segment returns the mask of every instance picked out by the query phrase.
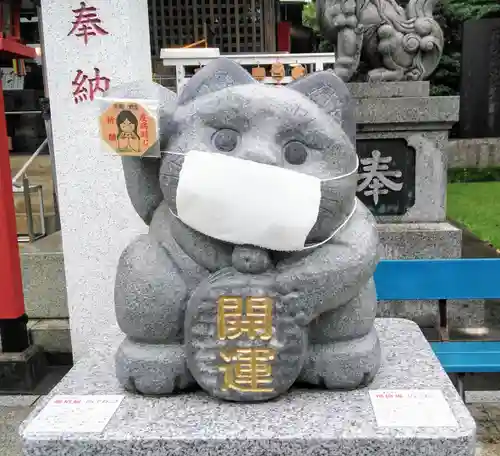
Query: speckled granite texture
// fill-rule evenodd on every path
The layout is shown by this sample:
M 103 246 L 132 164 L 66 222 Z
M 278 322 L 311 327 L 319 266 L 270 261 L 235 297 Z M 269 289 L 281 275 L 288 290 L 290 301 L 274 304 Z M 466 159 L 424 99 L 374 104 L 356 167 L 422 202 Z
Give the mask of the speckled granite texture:
M 425 82 L 348 84 L 356 103 L 355 109 L 358 131 L 357 140 L 403 140 L 415 150 L 415 200 L 413 205 L 404 215 L 381 215 L 376 217 L 384 258 L 397 259 L 428 258 L 455 258 L 461 256 L 461 231 L 446 222 L 447 157 L 448 132 L 458 119 L 459 101 L 457 97 L 429 97 L 429 85 Z M 410 318 L 424 327 L 435 327 L 438 320 L 438 307 L 436 301 L 393 301 L 379 303 L 378 316 Z M 480 322 L 484 313 L 483 306 L 468 307 L 469 304 L 454 304 L 449 307 L 451 321 Z
M 385 81 L 383 82 L 368 82 L 358 83 L 352 82 L 347 84 L 349 90 L 353 98 L 388 98 L 417 97 L 428 97 L 430 92 L 430 83 L 427 81 L 407 81 L 391 82 Z
M 71 339 L 74 359 L 79 359 L 95 348 L 119 335 L 112 303 L 113 299 L 116 265 L 122 251 L 133 238 L 146 231 L 146 226 L 136 213 L 127 195 L 120 157 L 102 150 L 99 139 L 98 118 L 100 109 L 98 100 L 74 102 L 72 82 L 80 69 L 89 78 L 95 78 L 95 68 L 100 69 L 100 76 L 109 78 L 111 87 L 133 80 L 152 80 L 147 2 L 143 0 L 110 0 L 86 3 L 96 8 L 102 26 L 109 34 L 104 36 L 90 36 L 88 44 L 73 34 L 68 37 L 75 15 L 72 11 L 80 6 L 79 0 L 42 0 L 45 64 L 51 108 L 55 162 L 64 251 L 64 261 L 69 313 L 71 320 Z M 82 78 L 83 88 L 87 97 L 89 87 Z
M 382 368 L 369 388 L 348 392 L 294 389 L 291 393 L 271 402 L 255 404 L 240 404 L 221 402 L 201 392 L 162 398 L 150 398 L 128 394 L 102 434 L 23 435 L 24 456 L 135 456 L 208 455 L 283 456 L 290 455 L 313 456 L 369 456 L 373 455 L 404 456 L 473 456 L 475 443 L 475 423 L 439 364 L 416 324 L 405 320 L 386 319 L 375 322 L 382 345 Z M 442 389 L 459 425 L 459 428 L 377 428 L 368 393 L 369 389 Z M 51 394 L 121 394 L 121 389 L 114 375 L 113 352 L 119 341 L 105 350 L 79 362 Z M 39 411 L 46 400 L 32 413 L 31 420 Z
M 404 97 L 398 98 L 394 97 L 392 98 L 360 98 L 356 99 L 355 108 L 357 123 L 362 125 L 369 124 L 373 125 L 392 124 L 403 124 L 409 128 L 418 124 L 421 126 L 428 124 L 426 130 L 436 130 L 440 128 L 435 125 L 431 127 L 430 123 L 440 124 L 444 125 L 449 123 L 449 128 L 458 121 L 459 105 L 459 97 Z
M 417 259 L 440 258 L 456 258 L 461 256 L 462 234 L 461 230 L 446 222 L 437 223 L 378 223 L 378 228 L 382 249 L 382 259 Z M 439 321 L 438 301 L 426 301 L 408 300 L 406 301 L 382 301 L 378 303 L 377 316 L 382 317 L 393 317 L 411 319 L 423 327 L 427 328 L 436 327 Z M 484 314 L 475 302 L 473 306 L 469 300 L 462 303 L 450 302 L 448 308 L 448 318 L 451 326 L 456 326 L 456 323 L 464 321 L 475 324 L 481 322 L 480 316 Z
M 376 221 L 384 223 L 401 223 L 408 222 L 427 223 L 444 222 L 446 217 L 445 205 L 446 201 L 447 165 L 446 149 L 448 142 L 448 132 L 458 120 L 459 110 L 459 97 L 430 97 L 428 82 L 400 82 L 396 83 L 348 84 L 356 104 L 354 109 L 358 132 L 357 139 L 362 140 L 387 139 L 387 140 L 404 139 L 408 146 L 415 149 L 416 159 L 415 204 L 402 216 L 379 216 Z
M 179 97 L 151 81 L 140 81 L 113 88 L 106 96 L 120 98 L 159 99 L 162 158 L 123 157 L 123 166 L 129 196 L 139 215 L 150 225 L 148 234 L 132 240 L 118 261 L 115 289 L 115 310 L 118 324 L 127 337 L 116 354 L 117 377 L 126 390 L 144 394 L 167 395 L 190 388 L 195 383 L 214 396 L 232 401 L 264 401 L 284 393 L 297 381 L 330 389 L 353 389 L 367 385 L 379 368 L 380 346 L 373 326 L 377 303 L 372 276 L 378 262 L 379 241 L 373 215 L 356 197 L 358 161 L 354 145 L 356 127 L 352 109 L 352 100 L 344 83 L 331 72 L 317 72 L 279 89 L 259 84 L 238 63 L 222 58 L 210 62 L 188 81 Z M 247 206 L 251 215 L 253 184 L 271 185 L 265 199 L 273 200 L 276 183 L 265 175 L 269 172 L 286 172 L 292 178 L 308 178 L 318 182 L 318 201 L 313 226 L 306 230 L 308 249 L 294 249 L 256 242 L 253 237 L 225 238 L 225 234 L 259 225 L 267 239 L 278 228 L 280 233 L 294 232 L 294 225 L 283 218 L 267 226 L 264 201 L 257 202 L 256 216 L 247 222 L 217 198 L 208 197 L 210 188 Z M 206 188 L 196 189 L 189 180 L 190 163 L 202 154 L 206 156 L 202 172 L 212 177 Z M 221 226 L 216 233 L 182 215 L 183 194 L 187 205 Z M 219 178 L 220 162 L 230 159 L 242 167 L 232 185 L 225 171 Z M 290 211 L 290 221 L 302 217 L 294 199 Z M 256 178 L 245 178 L 244 169 L 258 169 Z M 280 199 L 269 208 L 273 212 L 287 200 Z M 244 193 L 237 197 L 231 186 L 240 187 Z M 242 227 L 224 226 L 226 221 Z
M 407 222 L 426 223 L 444 222 L 446 218 L 446 187 L 447 183 L 446 162 L 446 146 L 448 142 L 448 129 L 452 126 L 453 122 L 446 124 L 436 117 L 435 123 L 431 125 L 432 120 L 423 121 L 412 128 L 407 126 L 403 127 L 397 123 L 409 121 L 409 117 L 394 117 L 394 124 L 384 125 L 383 130 L 377 125 L 373 124 L 361 126 L 363 133 L 358 134 L 358 140 L 381 139 L 404 139 L 409 147 L 414 148 L 416 162 L 415 173 L 415 204 L 404 215 L 394 216 L 385 215 L 376 217 L 378 222 L 387 223 L 403 223 Z M 409 99 L 391 99 L 396 102 Z M 377 131 L 366 131 L 372 128 Z M 410 110 L 407 114 L 412 115 Z

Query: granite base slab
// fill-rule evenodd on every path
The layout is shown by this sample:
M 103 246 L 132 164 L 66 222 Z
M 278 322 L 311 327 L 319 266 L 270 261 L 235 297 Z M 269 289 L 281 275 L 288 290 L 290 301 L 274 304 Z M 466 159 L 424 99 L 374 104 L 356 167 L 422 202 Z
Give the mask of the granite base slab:
M 120 388 L 114 374 L 113 352 L 120 340 L 101 352 L 79 362 L 50 395 L 125 395 L 123 401 L 108 423 L 103 432 L 82 434 L 72 432 L 54 433 L 30 432 L 27 426 L 48 402 L 50 396 L 41 403 L 21 428 L 24 456 L 132 456 L 145 455 L 154 456 L 189 455 L 226 456 L 237 454 L 248 456 L 284 456 L 288 455 L 317 456 L 369 456 L 378 454 L 396 456 L 437 456 L 441 455 L 473 456 L 475 444 L 475 423 L 415 322 L 397 319 L 381 319 L 375 323 L 381 340 L 383 359 L 380 371 L 371 386 L 360 390 L 339 392 L 305 389 L 293 389 L 289 394 L 271 402 L 254 404 L 242 404 L 221 402 L 201 392 L 158 398 L 127 394 Z M 370 400 L 369 391 L 382 389 L 425 390 L 436 389 L 442 392 L 457 423 L 457 427 L 379 427 Z

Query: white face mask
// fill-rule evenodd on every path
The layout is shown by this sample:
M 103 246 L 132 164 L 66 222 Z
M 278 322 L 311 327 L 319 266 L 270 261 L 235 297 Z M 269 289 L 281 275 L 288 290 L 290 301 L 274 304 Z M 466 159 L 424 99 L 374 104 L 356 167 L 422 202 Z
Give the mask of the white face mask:
M 355 212 L 356 204 L 346 220 L 324 241 L 318 244 L 306 246 L 306 240 L 318 217 L 321 198 L 321 179 L 284 168 L 262 164 L 217 153 L 191 151 L 186 154 L 179 178 L 176 199 L 178 218 L 197 231 L 219 240 L 241 245 L 245 244 L 257 246 L 276 251 L 297 251 L 313 248 L 328 242 L 341 229 L 345 226 Z M 348 177 L 357 172 L 358 164 L 353 172 L 327 180 L 336 180 Z

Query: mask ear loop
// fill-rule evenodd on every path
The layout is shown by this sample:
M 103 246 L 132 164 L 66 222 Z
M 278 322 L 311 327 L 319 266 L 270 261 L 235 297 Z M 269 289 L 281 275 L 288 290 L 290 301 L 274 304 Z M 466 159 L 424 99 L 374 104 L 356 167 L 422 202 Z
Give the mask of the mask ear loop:
M 171 155 L 184 156 L 188 155 L 186 153 L 182 153 L 169 151 L 160 151 L 160 154 L 163 155 Z
M 323 241 L 318 243 L 307 245 L 302 249 L 296 251 L 304 251 L 319 247 L 329 242 L 347 225 L 354 215 L 357 209 L 358 203 L 357 197 L 355 197 L 353 207 L 351 211 L 341 225 L 336 228 L 330 236 Z M 348 173 L 328 179 L 324 179 L 323 182 L 342 179 L 349 177 L 357 173 L 359 168 L 360 162 L 358 155 L 356 153 L 356 165 L 354 169 Z
M 358 200 L 356 196 L 355 198 L 353 208 L 342 224 L 335 229 L 330 236 L 321 242 L 308 245 L 306 245 L 303 249 L 291 251 L 294 252 L 298 252 L 310 250 L 321 246 L 326 244 L 332 240 L 349 222 L 353 217 L 356 212 L 358 204 Z M 357 173 L 360 163 L 358 155 L 356 153 L 356 167 L 350 172 L 343 175 L 338 176 L 328 179 L 324 179 L 323 182 L 326 181 L 337 180 L 352 176 L 353 174 Z M 181 156 L 186 156 L 187 154 L 183 153 L 167 151 L 163 151 L 160 153 L 167 155 L 167 154 Z M 170 213 L 176 218 L 181 221 L 180 217 L 168 206 Z
M 337 180 L 349 177 L 357 173 L 360 165 L 360 161 L 358 156 L 356 153 L 356 164 L 353 170 L 345 174 L 326 179 L 322 179 L 322 182 L 332 181 L 333 180 Z
M 306 245 L 303 249 L 297 250 L 297 252 L 310 250 L 321 246 L 328 243 L 330 241 L 346 226 L 353 217 L 356 212 L 358 204 L 358 200 L 356 196 L 355 198 L 353 208 L 341 225 L 336 228 L 328 238 L 321 242 L 308 245 Z

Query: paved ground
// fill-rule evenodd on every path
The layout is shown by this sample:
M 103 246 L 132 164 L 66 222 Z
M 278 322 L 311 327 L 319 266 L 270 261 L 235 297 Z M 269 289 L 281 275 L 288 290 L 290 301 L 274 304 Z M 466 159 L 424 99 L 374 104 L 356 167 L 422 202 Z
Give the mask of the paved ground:
M 0 397 L 0 454 L 3 456 L 21 456 L 21 452 L 18 434 L 17 434 L 19 426 L 24 419 L 28 416 L 38 397 L 39 396 L 21 396 L 16 400 L 11 396 Z M 29 398 L 27 401 L 21 398 Z
M 468 407 L 477 424 L 477 433 L 478 445 L 477 456 L 500 456 L 500 404 L 470 404 Z
M 48 393 L 62 378 L 70 368 L 70 366 L 54 366 L 49 368 L 46 376 L 29 395 L 0 395 L 0 456 L 21 456 L 21 450 L 19 446 L 18 428 L 22 422 L 29 414 L 40 397 Z
M 477 436 L 478 444 L 476 456 L 500 456 L 500 402 L 494 403 L 484 402 L 478 398 L 478 403 L 470 404 L 468 407 L 477 424 Z M 500 258 L 500 252 L 483 242 L 473 235 L 467 230 L 463 230 L 463 237 L 462 256 L 466 258 Z M 489 330 L 488 338 L 499 340 L 498 333 L 500 326 L 500 300 L 491 300 L 485 302 L 485 315 L 486 325 Z M 485 390 L 498 388 L 499 382 L 498 374 L 482 374 L 484 375 L 469 376 L 466 382 L 467 390 Z M 462 333 L 459 338 L 475 338 L 471 332 L 468 337 L 463 337 L 467 335 Z M 477 339 L 481 339 L 484 337 L 479 333 Z M 499 395 L 497 391 L 496 396 Z

